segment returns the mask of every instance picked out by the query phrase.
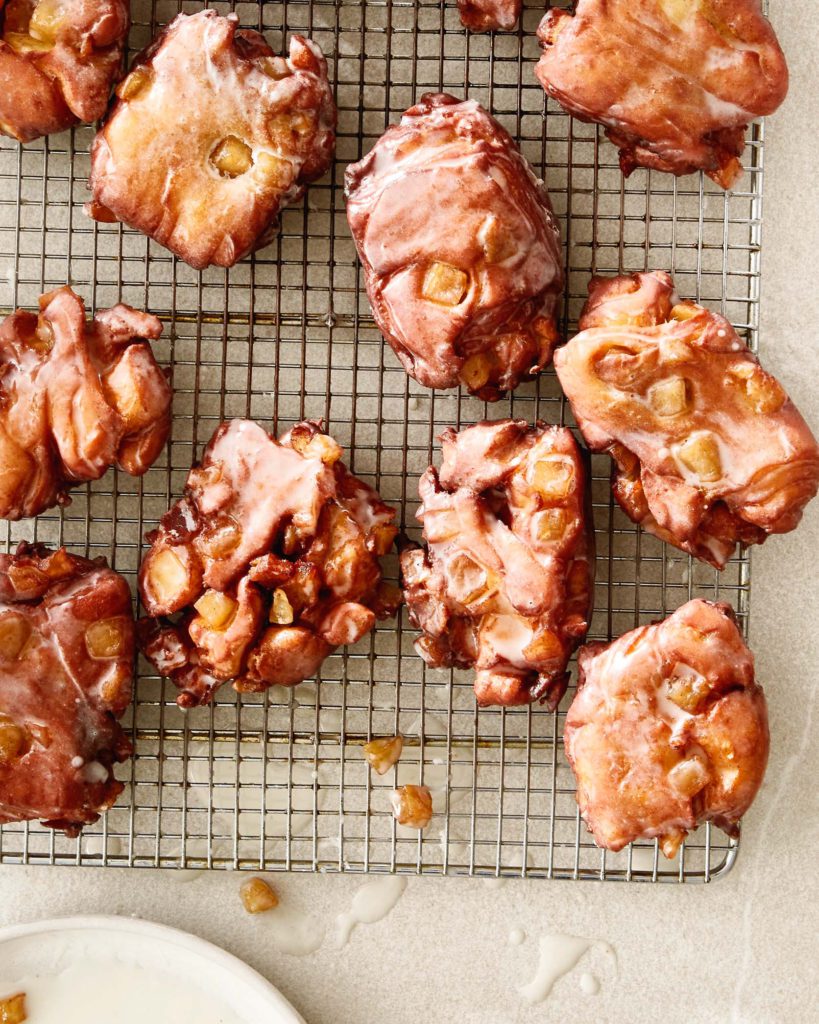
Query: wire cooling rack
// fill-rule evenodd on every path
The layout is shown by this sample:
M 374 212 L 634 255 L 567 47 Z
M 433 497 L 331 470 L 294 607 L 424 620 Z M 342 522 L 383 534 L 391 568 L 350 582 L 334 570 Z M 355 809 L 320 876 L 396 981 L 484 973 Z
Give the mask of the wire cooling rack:
M 247 415 L 278 431 L 305 417 L 321 417 L 348 451 L 348 464 L 398 506 L 413 537 L 417 477 L 437 455 L 435 437 L 444 427 L 511 415 L 555 423 L 572 422 L 553 373 L 521 387 L 511 399 L 489 406 L 457 392 L 431 393 L 408 378 L 374 327 L 344 212 L 343 173 L 422 92 L 443 89 L 478 99 L 506 126 L 547 184 L 562 227 L 568 283 L 564 328 L 574 328 L 590 274 L 661 267 L 674 273 L 680 293 L 724 312 L 755 348 L 757 339 L 763 131 L 753 125 L 739 189 L 727 194 L 697 175 L 680 179 L 641 170 L 623 181 L 614 149 L 594 127 L 575 122 L 546 99 L 533 74 L 542 0 L 530 0 L 518 32 L 471 36 L 462 29 L 454 2 L 291 0 L 211 5 L 262 31 L 278 49 L 294 31 L 311 36 L 327 54 L 339 109 L 338 145 L 332 171 L 282 217 L 282 232 L 270 246 L 231 270 L 194 271 L 142 236 L 114 225 L 95 225 L 83 215 L 92 129 L 86 127 L 21 148 L 8 140 L 0 142 L 0 307 L 35 306 L 39 294 L 68 281 L 93 308 L 123 301 L 159 314 L 166 328 L 156 354 L 171 370 L 175 394 L 173 433 L 165 454 L 141 481 L 111 470 L 100 482 L 74 492 L 71 506 L 19 524 L 0 524 L 0 539 L 10 546 L 22 539 L 64 543 L 73 551 L 104 556 L 134 585 L 145 533 L 181 491 L 187 471 L 222 418 Z M 563 722 L 571 691 L 556 715 L 537 708 L 475 709 L 470 674 L 427 669 L 412 649 L 414 633 L 405 618 L 326 660 L 319 681 L 240 698 L 225 687 L 212 707 L 182 713 L 174 703 L 175 691 L 141 663 L 133 710 L 126 722 L 136 747 L 133 760 L 118 770 L 127 787 L 115 809 L 73 841 L 33 823 L 0 829 L 0 862 L 340 871 L 380 871 L 660 881 L 711 880 L 732 867 L 738 846 L 707 826 L 690 838 L 673 862 L 665 862 L 652 842 L 612 855 L 596 849 L 576 811 L 573 780 L 562 749 Z M 605 639 L 666 614 L 694 595 L 729 600 L 747 627 L 750 581 L 748 555 L 735 558 L 721 575 L 638 531 L 611 502 L 608 457 L 594 457 L 592 486 L 599 561 L 592 638 Z M 395 825 L 387 791 L 405 782 L 425 782 L 433 791 L 435 817 L 422 835 Z M 200 4 L 136 0 L 130 51 L 139 50 L 180 8 L 192 13 Z M 360 750 L 369 737 L 399 732 L 406 738 L 398 769 L 382 779 L 371 775 Z

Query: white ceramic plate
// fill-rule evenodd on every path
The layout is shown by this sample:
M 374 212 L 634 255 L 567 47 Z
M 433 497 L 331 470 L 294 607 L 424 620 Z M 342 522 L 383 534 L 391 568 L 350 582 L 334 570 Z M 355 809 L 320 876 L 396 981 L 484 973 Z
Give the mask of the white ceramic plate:
M 240 960 L 204 940 L 169 927 L 130 918 L 91 916 L 38 922 L 0 930 L 0 998 L 25 990 L 29 1024 L 144 1024 L 145 1020 L 155 1024 L 304 1024 L 303 1019 L 271 984 Z

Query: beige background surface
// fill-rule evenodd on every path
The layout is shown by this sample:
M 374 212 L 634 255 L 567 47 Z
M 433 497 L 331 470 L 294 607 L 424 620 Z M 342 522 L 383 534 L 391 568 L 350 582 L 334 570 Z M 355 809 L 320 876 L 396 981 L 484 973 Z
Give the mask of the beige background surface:
M 509 881 L 498 887 L 481 880 L 412 879 L 393 912 L 379 924 L 359 927 L 345 949 L 333 949 L 332 920 L 348 906 L 361 878 L 284 876 L 275 881 L 283 900 L 330 924 L 329 938 L 317 953 L 297 959 L 276 952 L 269 921 L 247 918 L 238 903 L 239 876 L 220 873 L 181 876 L 177 873 L 4 867 L 0 871 L 0 925 L 57 915 L 87 912 L 133 914 L 189 929 L 238 954 L 276 983 L 312 1024 L 437 1021 L 491 1024 L 570 1019 L 575 1022 L 742 1022 L 746 1024 L 817 1021 L 817 872 L 815 850 L 819 841 L 819 759 L 814 741 L 819 659 L 816 554 L 819 547 L 819 502 L 813 503 L 799 532 L 773 541 L 754 554 L 751 636 L 771 710 L 772 754 L 766 785 L 746 821 L 739 864 L 727 878 L 709 886 L 666 887 Z M 771 0 L 772 16 L 791 63 L 791 95 L 767 128 L 761 346 L 763 361 L 782 381 L 818 432 L 819 300 L 814 268 L 819 245 L 819 189 L 816 170 L 819 46 L 814 32 L 818 0 Z M 525 1006 L 516 990 L 533 976 L 540 934 L 565 933 L 610 942 L 617 954 L 616 972 L 601 950 L 592 949 L 577 968 L 560 980 L 546 1003 Z M 602 981 L 599 995 L 586 995 L 579 986 L 582 971 L 591 971 Z M 527 940 L 515 948 L 506 941 L 511 928 L 522 928 Z

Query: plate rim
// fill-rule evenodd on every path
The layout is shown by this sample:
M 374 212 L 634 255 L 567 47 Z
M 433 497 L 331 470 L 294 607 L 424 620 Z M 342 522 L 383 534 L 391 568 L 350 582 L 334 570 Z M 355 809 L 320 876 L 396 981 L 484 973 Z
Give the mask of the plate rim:
M 190 932 L 144 918 L 119 915 L 96 915 L 90 914 L 58 917 L 0 927 L 0 945 L 28 936 L 74 930 L 125 932 L 149 938 L 160 938 L 185 947 L 192 952 L 227 969 L 245 986 L 268 1000 L 272 1007 L 285 1016 L 288 1024 L 308 1024 L 301 1015 L 273 984 L 243 960 L 214 943 Z

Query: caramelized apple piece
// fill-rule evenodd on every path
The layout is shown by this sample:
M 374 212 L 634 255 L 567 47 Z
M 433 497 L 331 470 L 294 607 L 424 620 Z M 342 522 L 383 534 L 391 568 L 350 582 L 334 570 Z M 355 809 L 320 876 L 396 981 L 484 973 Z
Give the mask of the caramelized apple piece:
M 32 632 L 32 628 L 28 620 L 22 616 L 7 612 L 0 620 L 0 660 L 10 662 L 15 660 L 19 657 L 30 637 Z
M 446 306 L 454 306 L 460 304 L 466 293 L 468 286 L 468 276 L 463 271 L 443 263 L 435 262 L 428 269 L 423 280 L 422 291 L 423 297 Z
M 25 993 L 18 993 L 0 1000 L 0 1024 L 24 1024 L 28 1019 L 25 1007 Z
M 18 759 L 29 749 L 31 742 L 31 734 L 26 728 L 17 724 L 7 715 L 0 713 L 0 766 L 10 763 Z
M 722 475 L 722 468 L 718 443 L 713 435 L 708 432 L 702 431 L 690 436 L 678 449 L 678 457 L 684 466 L 698 477 L 701 482 L 710 483 L 718 481 Z
M 228 595 L 216 590 L 211 589 L 206 591 L 203 595 L 193 606 L 205 621 L 209 628 L 218 631 L 226 629 L 236 614 L 238 605 L 236 601 Z
M 246 173 L 253 165 L 253 156 L 251 148 L 244 142 L 235 136 L 230 135 L 217 144 L 210 158 L 211 162 L 220 174 L 229 178 L 236 178 Z
M 258 877 L 254 877 L 243 882 L 240 888 L 240 895 L 245 911 L 250 914 L 257 914 L 266 912 L 276 908 L 279 904 L 278 896 L 268 882 Z
M 535 465 L 532 474 L 532 485 L 546 501 L 563 501 L 571 491 L 574 475 L 574 469 L 571 463 L 561 458 L 548 458 L 539 460 Z
M 363 748 L 364 756 L 370 766 L 379 775 L 385 775 L 400 758 L 403 748 L 403 738 L 399 735 L 374 739 L 365 744 Z
M 420 785 L 406 785 L 392 791 L 390 796 L 394 816 L 398 823 L 404 826 L 421 830 L 425 829 L 431 820 L 433 812 L 432 797 L 428 787 Z
M 279 588 L 274 591 L 269 617 L 271 623 L 282 625 L 291 625 L 294 619 L 294 611 L 285 591 Z
M 128 633 L 132 631 L 132 625 L 121 617 L 100 620 L 88 626 L 85 635 L 86 647 L 92 658 L 107 659 L 120 657 L 126 649 Z
M 688 411 L 690 407 L 690 386 L 684 377 L 671 377 L 663 380 L 652 386 L 648 394 L 650 404 L 656 413 L 662 417 L 672 417 Z

